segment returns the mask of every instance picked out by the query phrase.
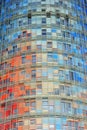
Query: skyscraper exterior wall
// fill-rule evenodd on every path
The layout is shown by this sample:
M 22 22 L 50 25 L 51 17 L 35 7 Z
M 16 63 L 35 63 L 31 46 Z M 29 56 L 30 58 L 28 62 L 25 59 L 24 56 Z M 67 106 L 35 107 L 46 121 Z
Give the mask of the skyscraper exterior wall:
M 85 0 L 0 0 L 0 130 L 87 130 L 87 1 Z

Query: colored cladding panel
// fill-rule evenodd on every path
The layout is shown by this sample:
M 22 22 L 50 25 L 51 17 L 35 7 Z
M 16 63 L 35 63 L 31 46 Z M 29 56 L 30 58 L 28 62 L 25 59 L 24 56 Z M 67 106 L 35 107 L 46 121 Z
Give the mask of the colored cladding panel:
M 87 29 L 86 25 L 87 9 L 87 0 L 63 0 L 65 1 L 57 0 L 51 0 L 53 1 L 45 0 L 37 0 L 39 1 L 31 0 L 0 0 L 0 63 L 0 130 L 87 130 Z

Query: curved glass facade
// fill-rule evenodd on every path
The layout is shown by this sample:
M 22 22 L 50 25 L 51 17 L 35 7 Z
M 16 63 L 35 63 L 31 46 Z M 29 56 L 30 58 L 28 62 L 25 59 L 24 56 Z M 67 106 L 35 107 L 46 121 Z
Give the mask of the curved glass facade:
M 0 64 L 0 130 L 87 130 L 87 1 L 85 0 L 0 0 Z

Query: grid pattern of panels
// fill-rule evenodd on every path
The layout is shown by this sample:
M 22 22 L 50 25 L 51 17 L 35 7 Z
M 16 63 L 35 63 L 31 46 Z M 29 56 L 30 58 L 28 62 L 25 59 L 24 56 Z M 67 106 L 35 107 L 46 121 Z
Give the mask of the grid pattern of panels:
M 87 0 L 0 0 L 0 130 L 87 130 Z
M 39 117 L 37 118 L 23 118 L 15 119 L 10 122 L 9 121 L 4 124 L 0 126 L 0 128 L 4 130 L 5 129 L 9 129 L 11 126 L 11 129 L 9 130 L 67 130 L 65 129 L 70 130 L 76 130 L 74 129 L 80 130 L 84 130 L 84 129 L 86 130 L 87 129 L 86 122 L 75 120 L 73 121 L 72 119 L 68 119 L 68 121 L 65 116 L 64 118 L 58 117 L 53 118 L 55 117 L 43 117 L 39 118 Z

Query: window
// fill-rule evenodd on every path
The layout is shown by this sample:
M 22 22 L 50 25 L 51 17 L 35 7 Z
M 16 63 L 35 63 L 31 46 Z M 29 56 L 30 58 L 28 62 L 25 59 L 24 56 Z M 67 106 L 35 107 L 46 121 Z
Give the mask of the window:
M 77 108 L 73 108 L 73 112 L 76 116 L 77 112 Z
M 71 111 L 71 103 L 66 103 L 66 108 L 69 114 Z
M 51 17 L 51 13 L 49 12 L 47 12 L 46 15 L 49 19 Z
M 36 78 L 36 70 L 32 70 L 32 78 Z
M 27 50 L 31 51 L 29 50 L 31 50 L 31 46 L 27 46 Z
M 21 75 L 25 75 L 26 73 L 26 71 L 24 69 L 22 72 L 21 70 Z
M 24 124 L 23 120 L 22 122 L 21 120 L 18 124 L 20 125 L 18 126 L 23 126 Z
M 73 126 L 73 122 L 69 121 L 68 122 L 68 126 L 72 127 Z
M 56 17 L 59 18 L 60 18 L 60 14 L 58 13 L 56 13 Z
M 61 102 L 61 108 L 62 112 L 69 113 L 71 112 L 71 103 L 65 102 Z
M 15 77 L 15 73 L 12 73 L 11 76 L 13 79 Z
M 49 107 L 49 111 L 52 112 L 53 112 L 54 108 L 54 106 L 50 105 Z
M 26 37 L 26 33 L 28 32 L 24 31 L 23 32 L 23 37 Z
M 61 92 L 62 93 L 67 94 L 65 95 L 70 96 L 72 93 L 72 88 L 67 86 L 60 86 Z
M 31 13 L 29 13 L 28 16 L 28 24 L 31 24 Z
M 73 72 L 69 72 L 70 78 L 70 80 L 74 80 L 74 73 Z
M 26 87 L 22 86 L 21 85 L 20 90 L 25 90 L 25 88 Z
M 36 103 L 37 102 L 33 101 L 31 103 L 31 110 L 35 110 L 36 108 Z
M 43 85 L 39 84 L 37 86 L 37 94 L 42 94 L 42 86 Z
M 31 37 L 31 33 L 27 33 L 27 36 L 30 37 Z
M 52 48 L 52 42 L 48 42 L 47 44 L 47 48 Z
M 46 18 L 42 18 L 42 23 L 45 24 L 46 22 Z
M 28 24 L 31 24 L 31 19 L 28 19 Z
M 69 38 L 70 38 L 70 32 L 65 32 L 65 36 Z
M 59 88 L 55 88 L 54 90 L 54 94 L 57 95 L 59 95 Z
M 22 64 L 26 63 L 26 57 L 24 56 L 22 56 Z
M 36 55 L 32 55 L 32 63 L 36 63 Z
M 17 50 L 17 45 L 15 46 L 13 46 L 13 52 L 15 53 Z
M 36 122 L 35 119 L 31 119 L 33 120 L 30 120 L 30 124 L 34 124 L 35 126 Z
M 57 24 L 60 25 L 60 18 L 57 18 L 56 21 Z
M 26 95 L 30 95 L 30 90 L 26 90 Z
M 59 70 L 59 76 L 62 77 L 64 76 L 64 71 L 63 70 Z
M 53 57 L 52 53 L 48 53 L 47 58 L 48 56 L 48 62 L 52 62 L 52 57 Z
M 47 69 L 43 69 L 42 72 L 42 77 L 47 78 Z
M 42 12 L 45 12 L 46 10 L 47 9 L 42 9 Z
M 25 106 L 30 106 L 30 104 L 31 103 L 27 102 L 26 101 Z
M 37 125 L 37 129 L 40 130 L 42 130 L 42 125 L 38 124 L 40 125 Z
M 72 57 L 68 57 L 68 61 L 69 65 L 72 65 L 73 64 L 72 59 Z
M 58 59 L 58 54 L 54 53 L 53 54 L 53 61 L 56 61 L 57 63 Z
M 18 109 L 14 109 L 13 113 L 16 114 L 18 113 Z
M 48 100 L 47 99 L 43 99 L 42 104 L 43 106 L 48 105 Z
M 42 29 L 42 36 L 45 36 L 46 34 L 46 29 Z
M 66 14 L 65 23 L 68 27 L 69 22 L 69 18 Z
M 13 127 L 17 127 L 17 123 L 15 121 L 13 124 Z
M 31 90 L 31 95 L 35 95 L 36 94 L 36 90 L 34 89 Z
M 37 49 L 40 50 L 42 49 L 42 45 L 37 45 Z
M 22 21 L 19 21 L 19 26 L 22 26 Z
M 42 102 L 42 106 L 44 110 L 48 110 L 48 100 L 44 99 Z
M 31 13 L 28 14 L 28 19 L 31 19 Z

